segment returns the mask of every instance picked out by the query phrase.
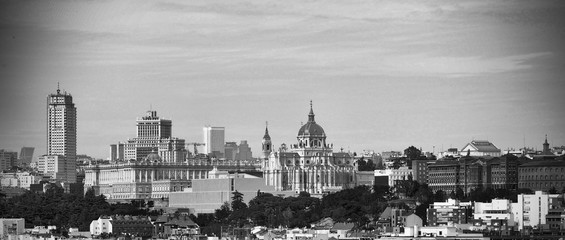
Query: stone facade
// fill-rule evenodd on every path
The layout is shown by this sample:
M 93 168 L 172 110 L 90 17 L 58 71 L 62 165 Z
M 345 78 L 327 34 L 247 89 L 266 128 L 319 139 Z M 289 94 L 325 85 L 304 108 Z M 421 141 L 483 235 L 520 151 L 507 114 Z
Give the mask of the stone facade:
M 300 128 L 297 138 L 297 143 L 291 145 L 289 150 L 284 146 L 277 151 L 273 151 L 271 140 L 267 128 L 266 130 L 262 145 L 264 159 L 263 164 L 263 171 L 265 180 L 267 185 L 275 186 L 276 191 L 293 191 L 297 193 L 304 191 L 313 194 L 321 194 L 327 192 L 338 191 L 345 188 L 349 188 L 355 186 L 355 179 L 354 160 L 352 154 L 344 152 L 333 152 L 331 144 L 326 143 L 326 135 L 322 127 L 315 122 L 313 110 L 311 106 L 309 116 L 308 122 Z

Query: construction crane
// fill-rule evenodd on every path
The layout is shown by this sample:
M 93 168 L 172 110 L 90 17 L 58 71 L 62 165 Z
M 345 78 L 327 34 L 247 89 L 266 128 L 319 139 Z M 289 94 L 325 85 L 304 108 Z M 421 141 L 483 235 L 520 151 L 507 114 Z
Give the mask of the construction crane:
M 198 153 L 197 146 L 204 146 L 205 144 L 205 143 L 189 142 L 190 143 L 185 143 L 185 144 L 187 148 L 191 145 L 193 145 L 194 152 L 193 153 L 195 157 Z

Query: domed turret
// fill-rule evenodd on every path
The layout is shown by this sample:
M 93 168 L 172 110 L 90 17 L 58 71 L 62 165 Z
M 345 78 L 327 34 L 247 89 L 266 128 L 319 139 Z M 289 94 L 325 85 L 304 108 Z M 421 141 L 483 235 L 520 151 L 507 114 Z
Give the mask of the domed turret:
M 315 122 L 315 114 L 313 113 L 312 102 L 310 102 L 310 112 L 308 116 L 308 122 L 302 126 L 299 130 L 298 134 L 298 138 L 305 137 L 326 137 L 325 133 L 322 127 Z
M 297 147 L 300 148 L 310 148 L 308 149 L 317 148 L 326 148 L 326 136 L 325 132 L 322 127 L 315 122 L 315 117 L 312 105 L 312 101 L 310 101 L 310 111 L 308 117 L 308 122 L 302 126 L 299 130 L 297 138 L 298 142 Z

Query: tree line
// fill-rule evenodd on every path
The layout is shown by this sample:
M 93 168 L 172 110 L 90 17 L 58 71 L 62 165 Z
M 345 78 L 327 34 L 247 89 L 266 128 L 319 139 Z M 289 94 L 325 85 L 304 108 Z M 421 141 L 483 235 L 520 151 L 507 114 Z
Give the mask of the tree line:
M 17 196 L 10 198 L 0 195 L 0 218 L 25 218 L 26 229 L 35 226 L 57 226 L 57 233 L 63 233 L 71 227 L 78 227 L 80 231 L 89 231 L 90 223 L 103 215 L 157 215 L 161 212 L 155 211 L 150 211 L 148 207 L 138 201 L 133 201 L 129 203 L 118 203 L 112 204 L 108 203 L 103 195 L 95 196 L 94 191 L 90 188 L 84 195 L 78 194 L 65 193 L 63 189 L 56 185 L 50 185 L 48 189 L 44 192 L 38 193 L 27 191 L 22 195 Z
M 399 181 L 393 189 L 387 186 L 360 186 L 325 195 L 321 198 L 313 197 L 304 191 L 297 196 L 286 197 L 269 193 L 257 192 L 256 196 L 247 204 L 243 201 L 243 193 L 233 192 L 231 204 L 225 203 L 212 214 L 202 214 L 190 216 L 202 229 L 203 233 L 219 235 L 227 227 L 259 226 L 274 227 L 282 226 L 291 228 L 304 227 L 328 217 L 332 218 L 336 222 L 346 222 L 353 223 L 356 229 L 370 230 L 375 227 L 370 224 L 378 218 L 385 208 L 390 205 L 391 201 L 403 197 L 415 200 L 416 204 L 414 211 L 425 223 L 427 219 L 426 211 L 433 202 L 444 202 L 448 197 L 464 201 L 488 202 L 495 198 L 504 198 L 516 201 L 517 194 L 524 193 L 532 193 L 530 189 L 508 190 L 502 189 L 478 188 L 465 195 L 461 189 L 454 192 L 447 193 L 440 190 L 435 192 L 426 184 L 421 184 L 410 179 Z M 53 185 L 43 193 L 25 192 L 25 194 L 8 199 L 0 193 L 0 218 L 25 218 L 27 227 L 51 225 L 55 225 L 59 231 L 64 231 L 70 227 L 78 227 L 80 231 L 88 231 L 91 222 L 103 215 L 120 215 L 157 216 L 163 212 L 151 210 L 151 204 L 146 204 L 143 200 L 112 204 L 108 203 L 103 195 L 95 196 L 94 191 L 88 190 L 85 195 L 65 193 L 62 188 Z M 401 204 L 394 207 L 410 208 Z
M 201 214 L 197 217 L 193 215 L 193 220 L 200 226 L 204 233 L 213 233 L 217 235 L 228 226 L 236 227 L 253 226 L 279 227 L 280 226 L 292 228 L 299 227 L 308 227 L 312 223 L 328 217 L 332 218 L 336 222 L 346 222 L 353 223 L 356 229 L 367 229 L 372 219 L 376 219 L 386 207 L 392 196 L 389 186 L 359 186 L 354 188 L 344 190 L 326 195 L 321 198 L 313 197 L 307 192 L 301 192 L 297 197 L 291 196 L 287 197 L 260 192 L 250 201 L 248 205 L 243 202 L 243 195 L 237 191 L 233 193 L 231 204 L 225 203 L 212 214 Z

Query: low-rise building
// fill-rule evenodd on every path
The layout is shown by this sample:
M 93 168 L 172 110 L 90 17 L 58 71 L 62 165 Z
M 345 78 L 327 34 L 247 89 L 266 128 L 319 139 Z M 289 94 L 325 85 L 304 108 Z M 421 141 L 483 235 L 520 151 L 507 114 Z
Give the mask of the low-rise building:
M 469 220 L 473 218 L 472 203 L 470 202 L 461 202 L 458 200 L 453 199 L 449 199 L 444 202 L 435 202 L 428 207 L 427 212 L 427 220 L 429 226 L 452 226 L 455 224 L 464 224 L 469 223 Z
M 6 187 L 17 187 L 22 188 L 30 190 L 30 184 L 36 184 L 44 180 L 48 180 L 50 178 L 39 174 L 27 172 L 8 172 L 6 173 L 0 173 L 0 178 L 1 186 Z
M 384 170 L 375 170 L 374 173 L 374 177 L 375 181 L 374 185 L 379 186 L 389 186 L 390 188 L 389 181 L 390 176 L 392 173 L 392 169 L 386 169 Z
M 506 231 L 511 230 L 515 225 L 515 220 L 512 211 L 512 201 L 505 199 L 494 199 L 489 203 L 474 202 L 474 211 L 473 215 L 474 223 L 475 227 L 479 227 L 482 229 L 494 231 Z
M 561 160 L 532 160 L 522 164 L 518 168 L 519 173 L 518 188 L 527 188 L 536 191 L 549 191 L 552 187 L 559 191 L 565 188 L 565 161 Z
M 373 186 L 375 183 L 375 178 L 374 171 L 358 171 L 355 176 L 356 178 L 356 186 L 366 185 L 367 186 Z
M 448 194 L 452 192 L 457 193 L 458 188 L 462 190 L 464 194 L 469 194 L 473 189 L 480 188 L 486 189 L 487 188 L 516 190 L 518 187 L 518 159 L 513 156 L 509 156 L 505 155 L 500 157 L 477 157 L 465 156 L 458 159 L 440 159 L 428 165 L 428 184 L 433 191 L 441 190 Z
M 231 203 L 233 194 L 236 191 L 243 194 L 243 201 L 247 203 L 252 199 L 257 196 L 258 192 L 291 195 L 295 195 L 294 191 L 276 191 L 274 186 L 266 185 L 264 179 L 250 174 L 238 173 L 230 174 L 226 171 L 220 171 L 215 168 L 207 174 L 208 179 L 196 179 L 192 180 L 192 187 L 188 188 L 181 192 L 170 192 L 169 207 L 174 208 L 189 208 L 192 213 L 200 214 L 201 213 L 214 213 L 215 210 L 220 208 L 225 202 Z
M 157 236 L 159 238 L 168 238 L 172 236 L 180 237 L 185 236 L 192 236 L 200 234 L 200 227 L 190 219 L 189 215 L 176 213 L 177 214 L 168 214 L 162 215 L 157 218 L 154 223 L 155 229 L 154 236 Z
M 24 233 L 25 229 L 25 219 L 23 218 L 0 218 L 0 239 L 5 239 L 6 236 L 13 235 L 19 235 Z
M 93 235 L 100 235 L 103 233 L 112 233 L 113 231 L 111 222 L 112 218 L 109 216 L 100 216 L 98 220 L 93 220 L 90 225 L 90 233 Z
M 402 166 L 404 167 L 400 167 L 397 169 L 392 169 L 388 180 L 389 182 L 389 186 L 392 186 L 390 187 L 396 186 L 397 181 L 409 180 L 413 179 L 413 174 L 412 169 L 411 169 L 407 166 Z
M 154 231 L 154 227 L 149 217 L 141 216 L 124 216 L 116 215 L 114 216 L 102 216 L 98 219 L 91 222 L 90 227 L 90 233 L 95 236 L 98 236 L 104 233 L 110 234 L 110 233 L 133 236 L 140 237 L 151 237 Z

